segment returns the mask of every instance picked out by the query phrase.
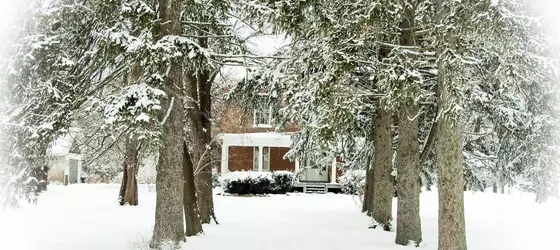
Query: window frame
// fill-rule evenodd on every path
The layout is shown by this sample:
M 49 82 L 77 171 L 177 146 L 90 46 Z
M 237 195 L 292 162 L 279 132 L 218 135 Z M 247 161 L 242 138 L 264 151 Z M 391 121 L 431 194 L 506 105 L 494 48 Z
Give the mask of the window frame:
M 257 109 L 259 109 L 259 107 L 258 106 L 253 109 L 253 127 L 262 128 L 271 128 L 273 127 L 272 122 L 272 105 L 269 104 L 268 107 L 268 119 L 267 123 L 258 123 L 257 114 Z M 270 96 L 264 93 L 260 93 L 257 95 L 261 98 L 263 98 L 268 97 L 270 100 Z
M 265 172 L 270 172 L 270 160 L 271 156 L 270 151 L 271 153 L 271 147 L 263 146 L 263 167 L 262 171 Z M 258 160 L 259 150 L 259 146 L 254 146 L 253 155 L 253 171 L 259 171 L 258 168 Z

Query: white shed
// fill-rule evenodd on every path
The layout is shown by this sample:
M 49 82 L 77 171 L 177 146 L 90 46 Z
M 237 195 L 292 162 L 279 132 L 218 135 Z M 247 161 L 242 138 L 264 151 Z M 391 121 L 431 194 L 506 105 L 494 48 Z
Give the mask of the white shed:
M 49 174 L 49 179 L 61 181 L 65 184 L 73 184 L 81 182 L 82 172 L 82 163 L 83 159 L 77 138 L 80 136 L 80 130 L 72 127 L 69 132 L 55 139 L 47 150 L 47 152 L 51 159 Z

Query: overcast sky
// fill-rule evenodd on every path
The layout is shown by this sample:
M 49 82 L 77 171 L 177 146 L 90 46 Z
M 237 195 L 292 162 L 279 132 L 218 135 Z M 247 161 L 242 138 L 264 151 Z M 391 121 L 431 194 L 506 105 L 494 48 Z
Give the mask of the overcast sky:
M 18 9 L 30 0 L 0 0 L 0 43 L 5 44 L 6 40 L 10 34 L 8 31 L 10 26 L 15 24 L 13 20 L 16 18 L 19 13 Z M 560 45 L 560 0 L 531 0 L 536 3 L 542 15 L 551 25 L 550 27 L 555 34 L 559 45 Z M 276 52 L 281 47 L 289 43 L 283 36 L 264 36 L 262 37 L 254 38 L 250 40 L 249 48 L 257 54 L 266 55 L 270 55 Z M 241 77 L 242 77 L 244 70 L 238 70 Z M 496 1 L 508 1 L 506 0 L 493 0 Z

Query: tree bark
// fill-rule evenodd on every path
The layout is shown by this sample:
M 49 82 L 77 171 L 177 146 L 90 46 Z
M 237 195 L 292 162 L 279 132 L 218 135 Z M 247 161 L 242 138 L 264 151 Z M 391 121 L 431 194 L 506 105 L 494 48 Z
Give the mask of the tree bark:
M 407 102 L 403 103 L 400 108 L 399 115 L 399 138 L 397 156 L 397 187 L 398 197 L 397 214 L 396 243 L 400 245 L 408 245 L 411 241 L 418 245 L 422 240 L 420 213 L 420 174 L 421 170 L 420 165 L 420 158 L 418 134 L 418 116 L 419 108 L 411 97 Z
M 119 204 L 122 206 L 127 204 L 134 206 L 138 205 L 138 196 L 137 175 L 139 164 L 138 154 L 139 150 L 139 142 L 134 138 L 127 138 L 126 143 L 123 174 L 119 196 Z
M 119 196 L 118 201 L 120 206 L 124 205 L 124 198 L 127 185 L 128 177 L 128 173 L 126 163 L 126 161 L 125 161 L 123 169 L 123 175 L 119 191 Z
M 33 172 L 32 171 L 33 175 L 31 175 L 37 179 L 37 183 L 36 192 L 39 193 L 46 191 L 47 191 L 48 181 L 48 167 L 44 166 L 46 167 L 41 167 L 37 169 L 36 168 Z
M 419 90 L 418 82 L 410 78 L 400 82 L 401 86 L 402 97 L 398 114 L 398 131 L 397 168 L 397 190 L 398 194 L 396 244 L 403 245 L 407 245 L 412 241 L 417 247 L 422 240 L 421 222 L 420 215 L 420 202 L 421 176 L 419 130 L 419 107 L 415 100 Z M 416 46 L 414 34 L 415 20 L 415 8 L 416 3 L 413 2 L 405 7 L 404 13 L 401 24 L 402 29 L 400 37 L 400 44 L 406 46 Z M 410 68 L 415 66 L 404 64 L 404 68 Z
M 200 125 L 195 128 L 197 135 L 195 135 L 198 160 L 196 171 L 195 180 L 197 188 L 197 199 L 200 206 L 200 217 L 202 224 L 210 223 L 211 219 L 214 215 L 214 211 L 212 185 L 212 166 L 211 153 L 209 149 L 212 140 L 211 115 L 212 102 L 211 95 L 213 80 L 208 69 L 201 69 L 197 75 L 197 85 L 199 98 L 199 113 L 198 122 Z M 199 38 L 199 45 L 203 48 L 208 48 L 208 38 Z M 202 30 L 200 35 L 206 35 Z
M 372 175 L 373 171 L 371 167 L 371 163 L 370 158 L 369 156 L 367 160 L 366 171 L 366 180 L 364 188 L 363 201 L 362 206 L 362 210 L 363 214 L 365 212 L 369 215 L 371 214 L 372 202 Z
M 438 139 L 436 143 L 436 158 L 438 181 L 438 196 L 439 203 L 438 226 L 438 249 L 455 250 L 467 250 L 464 213 L 463 168 L 462 143 L 462 136 L 463 128 L 460 119 L 460 115 L 452 110 L 459 103 L 460 93 L 459 95 L 460 82 L 454 82 L 453 72 L 447 72 L 449 60 L 445 54 L 447 49 L 441 46 L 438 49 L 438 89 L 439 93 L 438 98 L 438 113 L 440 117 L 438 123 Z M 443 4 L 445 0 L 437 0 L 436 5 L 436 24 L 442 27 L 448 27 L 442 23 L 444 19 L 452 12 L 449 1 L 445 1 L 446 5 Z M 447 44 L 451 49 L 455 49 L 456 39 L 451 29 L 445 29 L 436 37 L 440 44 Z
M 187 75 L 187 94 L 189 97 L 187 104 L 188 110 L 187 115 L 189 127 L 189 136 L 192 140 L 194 144 L 193 157 L 193 162 L 197 195 L 197 200 L 200 210 L 200 219 L 203 224 L 210 223 L 212 217 L 215 217 L 214 212 L 212 188 L 212 165 L 210 147 L 212 142 L 211 131 L 211 81 L 213 81 L 208 70 L 204 70 L 199 73 L 189 72 Z M 203 42 L 201 46 L 207 46 Z
M 192 160 L 189 154 L 189 150 L 187 146 L 186 142 L 183 142 L 183 163 L 184 193 L 183 200 L 186 231 L 185 236 L 193 236 L 203 232 L 201 222 L 199 217 L 199 213 L 197 205 L 194 171 Z
M 378 108 L 374 123 L 373 141 L 374 143 L 374 161 L 372 175 L 372 215 L 375 222 L 382 226 L 387 231 L 391 230 L 392 211 L 393 191 L 394 193 L 392 170 L 392 154 L 391 113 L 384 109 L 383 103 L 381 103 Z
M 462 125 L 458 122 L 453 122 L 448 116 L 446 120 L 440 122 L 439 134 L 436 146 L 436 159 L 438 175 L 439 211 L 439 249 L 462 250 L 466 250 L 466 239 L 464 213 L 463 168 L 462 143 Z M 446 101 L 450 94 L 449 87 L 444 87 L 440 97 L 441 113 L 450 106 Z
M 169 70 L 168 76 L 164 80 L 162 90 L 167 94 L 166 99 L 162 100 L 162 111 L 160 115 L 163 126 L 161 145 L 159 151 L 159 157 L 157 165 L 156 190 L 157 195 L 156 200 L 155 221 L 152 240 L 150 247 L 155 248 L 165 241 L 179 242 L 184 240 L 183 211 L 183 166 L 182 166 L 184 115 L 180 87 L 183 83 L 182 68 L 180 63 L 173 62 Z M 182 33 L 180 16 L 181 10 L 181 1 L 175 0 L 158 0 L 159 6 L 159 15 L 160 23 L 158 28 L 155 32 L 155 37 L 160 38 L 167 35 L 179 35 Z

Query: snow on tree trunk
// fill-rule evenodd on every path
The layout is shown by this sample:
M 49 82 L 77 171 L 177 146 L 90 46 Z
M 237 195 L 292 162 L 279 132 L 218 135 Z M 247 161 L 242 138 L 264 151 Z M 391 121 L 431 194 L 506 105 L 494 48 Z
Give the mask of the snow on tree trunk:
M 182 70 L 181 65 L 175 62 L 170 68 L 168 75 L 164 80 L 162 90 L 166 93 L 166 97 L 162 102 L 162 110 L 161 117 L 164 123 L 163 125 L 162 138 L 157 166 L 156 189 L 156 202 L 155 221 L 151 245 L 152 249 L 164 243 L 169 241 L 178 242 L 184 240 L 183 211 L 183 169 L 182 162 L 184 137 L 183 136 L 183 107 L 180 94 L 181 90 L 176 88 L 176 86 L 181 86 L 183 81 Z M 155 32 L 157 37 L 162 37 L 166 35 L 178 35 L 182 33 L 180 21 L 181 1 L 158 0 L 159 4 L 159 11 L 160 25 L 159 30 Z
M 394 188 L 393 186 L 392 165 L 392 145 L 391 122 L 391 113 L 383 108 L 379 108 L 374 121 L 374 137 L 373 141 L 375 150 L 374 153 L 373 175 L 372 192 L 372 216 L 374 220 L 386 230 L 390 230 L 390 223 L 392 219 L 392 204 Z M 378 106 L 382 107 L 385 105 L 380 105 Z
M 193 236 L 203 232 L 197 204 L 196 192 L 195 183 L 193 162 L 189 154 L 188 148 L 185 141 L 183 144 L 183 167 L 184 193 L 183 200 L 186 231 L 185 236 Z

